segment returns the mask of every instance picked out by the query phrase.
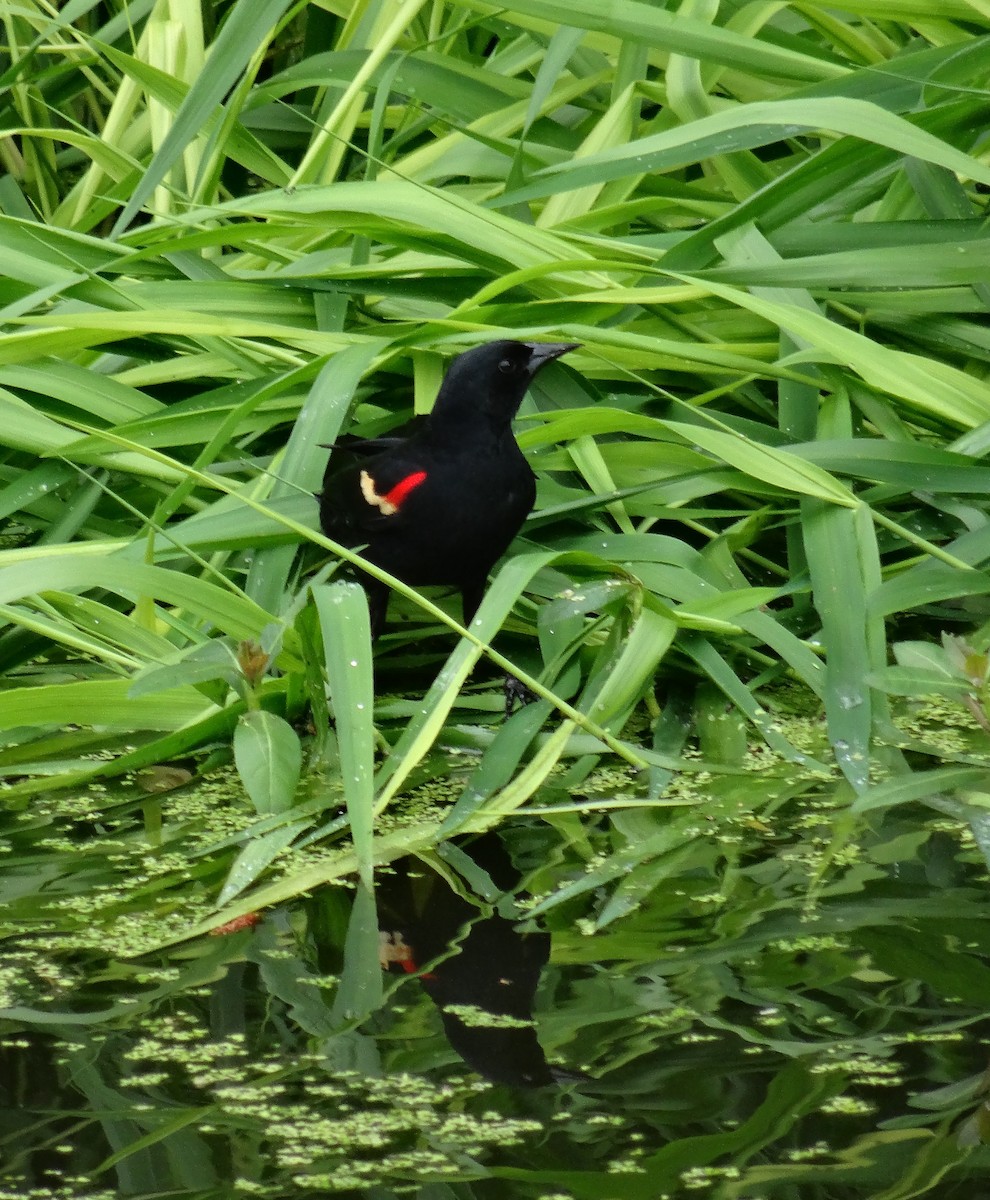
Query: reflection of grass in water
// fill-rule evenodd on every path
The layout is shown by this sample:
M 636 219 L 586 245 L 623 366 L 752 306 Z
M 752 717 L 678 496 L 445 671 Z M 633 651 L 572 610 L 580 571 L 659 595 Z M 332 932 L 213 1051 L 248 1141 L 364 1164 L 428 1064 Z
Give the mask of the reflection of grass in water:
M 330 1021 L 351 892 L 331 887 L 273 912 L 253 931 L 181 944 L 165 954 L 126 957 L 161 935 L 162 923 L 196 920 L 224 871 L 217 845 L 255 820 L 227 773 L 165 796 L 161 852 L 147 849 L 140 803 L 110 791 L 43 801 L 12 823 L 9 886 L 21 875 L 51 876 L 50 889 L 26 889 L 6 919 L 18 938 L 4 965 L 5 1000 L 44 1012 L 73 1014 L 77 1030 L 47 1044 L 64 1073 L 49 1095 L 31 1098 L 36 1110 L 89 1109 L 109 1140 L 102 1153 L 131 1145 L 126 1161 L 182 1188 L 179 1159 L 208 1164 L 247 1195 L 410 1187 L 412 1178 L 457 1181 L 511 1167 L 522 1196 L 545 1194 L 532 1171 L 576 1171 L 603 1197 L 613 1177 L 659 1179 L 658 1188 L 716 1189 L 850 1171 L 857 1155 L 882 1175 L 899 1169 L 876 1125 L 893 1122 L 906 1146 L 937 1135 L 950 1157 L 954 1127 L 969 1129 L 980 1094 L 978 1025 L 984 1018 L 990 954 L 980 900 L 987 870 L 967 824 L 945 812 L 896 810 L 852 820 L 841 779 L 784 762 L 756 745 L 737 774 L 680 775 L 671 782 L 660 808 L 594 810 L 595 801 L 636 793 L 636 776 L 608 762 L 584 777 L 576 811 L 508 825 L 506 842 L 529 867 L 528 890 L 554 940 L 537 1003 L 537 1029 L 550 1060 L 592 1074 L 589 1092 L 542 1091 L 524 1102 L 507 1090 L 473 1082 L 439 1036 L 439 1017 L 413 977 L 396 981 L 386 1005 L 357 1031 Z M 388 811 L 389 835 L 440 818 L 465 772 L 459 764 Z M 960 752 L 977 748 L 970 733 L 949 724 L 959 711 L 936 704 L 911 707 L 912 737 Z M 793 743 L 817 756 L 823 730 L 811 717 L 786 715 L 783 695 L 774 715 Z M 743 1161 L 739 1167 L 694 1164 L 706 1137 Z M 284 854 L 273 869 L 292 870 L 297 859 L 332 861 L 342 850 L 317 846 Z M 777 1131 L 763 1153 L 760 1121 Z M 547 780 L 545 795 L 559 800 L 558 775 Z M 28 912 L 44 937 L 25 935 Z M 664 1156 L 681 1145 L 681 1165 Z M 18 1055 L 16 1031 L 4 1053 Z

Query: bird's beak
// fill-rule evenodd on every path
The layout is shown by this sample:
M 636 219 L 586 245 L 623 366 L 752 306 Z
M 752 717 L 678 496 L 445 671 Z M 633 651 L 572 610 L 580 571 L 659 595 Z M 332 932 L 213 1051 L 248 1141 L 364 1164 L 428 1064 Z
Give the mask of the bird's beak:
M 525 343 L 530 351 L 530 358 L 528 368 L 531 377 L 546 363 L 580 347 L 581 343 Z

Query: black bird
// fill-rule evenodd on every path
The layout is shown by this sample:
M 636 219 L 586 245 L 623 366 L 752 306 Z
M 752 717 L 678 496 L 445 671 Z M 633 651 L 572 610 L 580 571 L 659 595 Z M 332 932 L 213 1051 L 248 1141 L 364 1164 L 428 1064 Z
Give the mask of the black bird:
M 450 364 L 431 413 L 417 432 L 406 438 L 372 440 L 347 447 L 366 457 L 339 470 L 331 456 L 319 498 L 321 527 L 328 536 L 348 547 L 363 546 L 362 556 L 411 586 L 452 585 L 461 591 L 464 623 L 469 624 L 480 604 L 489 572 L 519 530 L 535 501 L 535 478 L 512 433 L 511 425 L 529 385 L 542 366 L 577 347 L 575 343 L 531 343 L 500 339 L 465 352 Z M 384 583 L 365 577 L 373 637 L 382 632 L 390 593 Z

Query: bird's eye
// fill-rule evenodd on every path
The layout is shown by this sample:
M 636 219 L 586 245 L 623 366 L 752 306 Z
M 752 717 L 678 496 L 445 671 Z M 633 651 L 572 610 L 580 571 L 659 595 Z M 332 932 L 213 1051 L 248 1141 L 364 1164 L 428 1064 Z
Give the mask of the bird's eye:
M 502 360 L 498 364 L 498 368 L 500 372 L 508 374 L 513 372 L 515 368 L 515 365 L 512 360 L 507 358 Z

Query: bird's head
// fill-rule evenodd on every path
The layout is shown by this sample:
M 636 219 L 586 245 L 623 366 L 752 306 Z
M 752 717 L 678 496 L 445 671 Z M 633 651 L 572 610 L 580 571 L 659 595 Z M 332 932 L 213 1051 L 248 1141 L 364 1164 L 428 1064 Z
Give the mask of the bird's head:
M 483 415 L 496 424 L 509 423 L 513 419 L 532 380 L 545 364 L 578 347 L 578 343 L 546 343 L 524 342 L 503 339 L 484 344 L 459 355 L 451 364 L 444 378 L 433 412 L 434 417 L 444 420 Z

